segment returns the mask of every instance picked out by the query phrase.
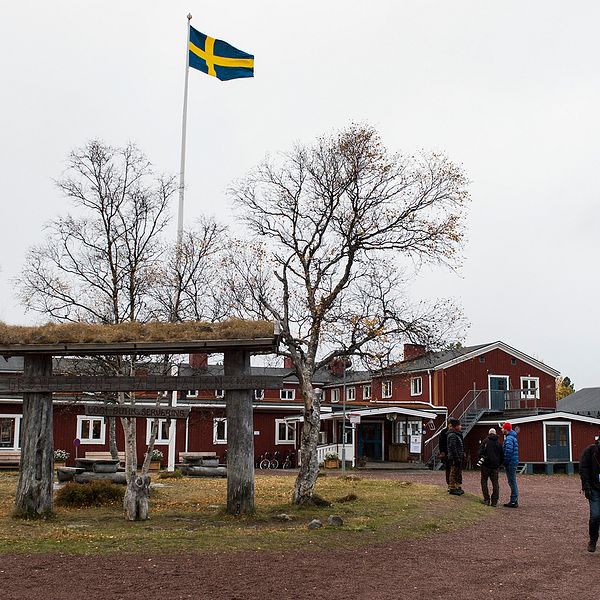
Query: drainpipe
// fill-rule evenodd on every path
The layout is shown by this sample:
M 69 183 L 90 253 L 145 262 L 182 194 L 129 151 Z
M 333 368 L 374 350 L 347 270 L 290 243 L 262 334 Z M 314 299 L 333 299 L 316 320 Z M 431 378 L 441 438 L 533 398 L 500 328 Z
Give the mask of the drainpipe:
M 177 427 L 176 423 L 176 419 L 171 419 L 169 429 L 168 459 L 168 471 L 175 471 L 176 437 L 176 431 Z M 178 391 L 174 390 L 171 395 L 171 406 L 176 407 L 178 403 Z M 177 366 L 173 365 L 171 369 L 171 374 L 175 376 L 177 375 Z
M 428 370 L 429 388 L 429 403 L 432 404 L 432 374 L 431 370 Z

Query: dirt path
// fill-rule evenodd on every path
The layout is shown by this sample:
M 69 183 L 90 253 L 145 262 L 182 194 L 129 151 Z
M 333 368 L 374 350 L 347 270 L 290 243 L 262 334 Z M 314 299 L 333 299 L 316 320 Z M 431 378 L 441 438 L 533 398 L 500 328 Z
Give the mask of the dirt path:
M 462 530 L 421 540 L 366 547 L 362 550 L 319 553 L 279 553 L 259 552 L 228 554 L 223 553 L 145 558 L 133 556 L 93 557 L 0 555 L 0 595 L 3 600 L 61 600 L 83 598 L 87 600 L 174 600 L 192 598 L 217 600 L 360 599 L 427 599 L 448 598 L 464 600 L 492 598 L 545 600 L 595 598 L 600 596 L 600 554 L 587 553 L 587 504 L 579 491 L 579 478 L 562 476 L 520 476 L 520 509 L 495 508 L 490 519 Z M 399 474 L 387 472 L 364 476 L 406 479 L 444 485 L 442 473 Z M 479 494 L 478 473 L 467 473 L 464 486 L 467 491 Z M 507 500 L 507 487 L 502 473 L 501 503 Z

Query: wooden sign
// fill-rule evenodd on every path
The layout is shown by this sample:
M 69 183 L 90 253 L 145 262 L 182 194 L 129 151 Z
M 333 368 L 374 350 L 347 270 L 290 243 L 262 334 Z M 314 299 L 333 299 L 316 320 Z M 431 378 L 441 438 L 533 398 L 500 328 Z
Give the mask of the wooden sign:
M 118 417 L 160 418 L 161 419 L 184 419 L 188 417 L 190 411 L 190 407 L 167 407 L 157 406 L 153 407 L 145 406 L 138 406 L 114 404 L 85 404 L 85 416 Z

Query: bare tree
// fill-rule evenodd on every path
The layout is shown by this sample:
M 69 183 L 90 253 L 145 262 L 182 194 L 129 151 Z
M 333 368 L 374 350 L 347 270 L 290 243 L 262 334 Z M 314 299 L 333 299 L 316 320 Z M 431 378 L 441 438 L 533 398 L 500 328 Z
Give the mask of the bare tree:
M 191 289 L 205 287 L 202 270 L 211 258 L 220 227 L 207 221 L 199 233 L 187 233 L 185 241 L 177 251 L 165 244 L 162 235 L 169 221 L 168 204 L 177 187 L 174 177 L 156 174 L 148 160 L 135 145 L 129 144 L 123 148 L 113 148 L 99 141 L 92 141 L 70 154 L 65 175 L 57 183 L 58 187 L 74 204 L 77 214 L 56 219 L 48 227 L 48 237 L 42 245 L 30 249 L 25 266 L 17 283 L 20 300 L 26 308 L 48 316 L 55 321 L 80 321 L 110 324 L 156 319 L 178 320 L 200 312 L 194 305 L 196 298 Z M 147 518 L 147 474 L 158 423 L 154 423 L 140 478 L 137 469 L 135 419 L 122 419 L 125 436 L 127 488 L 124 504 L 128 519 Z M 138 363 L 136 357 L 102 357 L 93 368 L 112 374 L 133 374 Z M 181 257 L 175 277 L 165 278 L 173 264 L 164 260 L 176 254 Z M 112 400 L 121 403 L 135 403 L 135 394 L 118 393 Z M 110 427 L 111 453 L 116 454 L 114 419 Z M 165 371 L 171 366 L 164 360 Z
M 421 263 L 455 264 L 463 235 L 461 219 L 468 196 L 464 172 L 441 154 L 402 156 L 388 153 L 373 127 L 352 125 L 338 133 L 318 139 L 312 147 L 299 145 L 275 163 L 267 160 L 230 189 L 247 229 L 256 237 L 249 247 L 240 242 L 231 252 L 230 304 L 242 314 L 279 321 L 285 355 L 291 358 L 299 381 L 304 407 L 300 469 L 293 496 L 294 503 L 311 503 L 318 471 L 317 449 L 321 405 L 313 386 L 313 374 L 337 357 L 357 355 L 372 363 L 387 359 L 400 340 L 418 341 L 438 348 L 462 326 L 460 312 L 447 301 L 411 304 L 406 295 L 407 272 L 416 274 Z

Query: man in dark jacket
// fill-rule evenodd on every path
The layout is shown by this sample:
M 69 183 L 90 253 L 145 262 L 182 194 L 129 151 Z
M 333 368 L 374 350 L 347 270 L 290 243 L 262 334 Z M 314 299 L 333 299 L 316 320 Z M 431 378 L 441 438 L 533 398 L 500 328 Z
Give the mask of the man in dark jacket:
M 462 487 L 462 467 L 464 456 L 464 446 L 463 437 L 461 431 L 461 422 L 457 419 L 450 419 L 450 425 L 447 437 L 447 458 L 450 463 L 450 472 L 449 493 L 453 495 L 460 495 L 464 494 Z
M 499 497 L 499 488 L 498 475 L 500 466 L 503 464 L 504 456 L 502 447 L 499 443 L 495 428 L 491 428 L 488 432 L 487 438 L 481 443 L 478 454 L 479 459 L 477 463 L 481 470 L 481 486 L 484 504 L 496 507 Z M 492 493 L 490 498 L 488 483 L 488 478 L 491 482 L 492 486 Z
M 595 437 L 595 443 L 587 447 L 584 451 L 580 459 L 579 471 L 582 484 L 582 489 L 586 498 L 589 502 L 590 511 L 589 522 L 589 541 L 587 549 L 590 552 L 595 552 L 599 535 L 600 523 L 600 450 L 599 446 L 600 434 Z
M 439 459 L 443 462 L 445 469 L 445 473 L 446 483 L 448 487 L 448 492 L 450 489 L 449 485 L 450 483 L 450 474 L 451 466 L 448 460 L 447 451 L 447 439 L 449 428 L 449 424 L 440 432 L 439 447 Z

